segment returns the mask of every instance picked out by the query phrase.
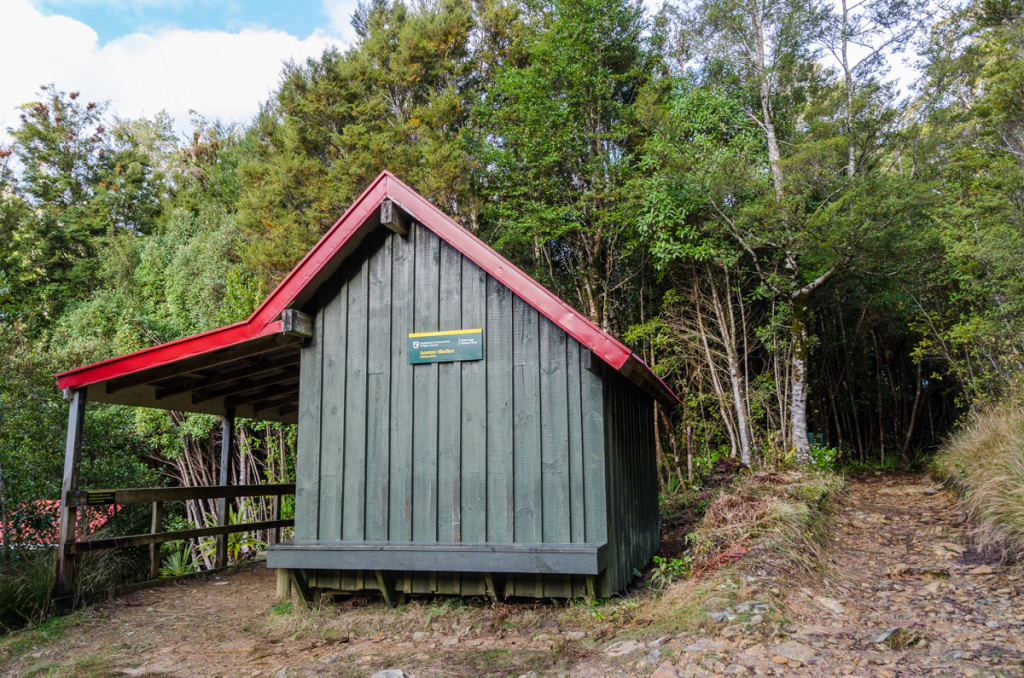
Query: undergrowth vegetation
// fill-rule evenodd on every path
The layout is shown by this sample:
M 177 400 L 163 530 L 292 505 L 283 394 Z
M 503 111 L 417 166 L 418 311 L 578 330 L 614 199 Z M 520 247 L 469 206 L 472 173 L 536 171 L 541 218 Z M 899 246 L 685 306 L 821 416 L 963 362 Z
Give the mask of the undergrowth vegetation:
M 1024 555 L 1024 408 L 1019 403 L 987 409 L 972 416 L 964 426 L 943 445 L 935 459 L 933 470 L 946 478 L 962 495 L 974 523 L 974 536 L 979 548 L 1000 556 L 1003 561 L 1018 560 Z
M 685 490 L 661 503 L 669 527 L 681 523 L 690 531 L 681 537 L 681 548 L 673 548 L 671 531 L 664 532 L 662 552 L 628 590 L 609 600 L 500 601 L 493 603 L 484 598 L 417 598 L 390 610 L 374 595 L 348 597 L 310 607 L 288 603 L 274 605 L 262 623 L 262 631 L 271 636 L 297 636 L 339 640 L 385 633 L 417 639 L 448 635 L 480 635 L 512 632 L 563 637 L 567 631 L 585 631 L 587 643 L 599 644 L 613 637 L 696 631 L 713 624 L 706 611 L 753 598 L 770 599 L 776 582 L 820 571 L 825 560 L 826 531 L 834 500 L 843 485 L 840 477 L 827 471 L 785 467 L 733 475 L 713 489 L 699 494 Z M 689 522 L 678 517 L 684 502 L 691 512 Z M 779 608 L 767 617 L 769 622 L 783 618 Z
M 54 582 L 53 570 L 54 566 L 54 552 L 49 549 L 19 549 L 8 552 L 0 566 L 0 635 L 27 625 L 40 623 L 45 619 L 49 609 L 50 597 Z

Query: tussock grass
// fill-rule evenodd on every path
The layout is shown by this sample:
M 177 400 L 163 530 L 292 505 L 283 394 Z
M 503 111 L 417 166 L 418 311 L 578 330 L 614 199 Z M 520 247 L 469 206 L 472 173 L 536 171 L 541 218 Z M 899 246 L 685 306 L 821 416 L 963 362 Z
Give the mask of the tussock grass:
M 0 634 L 41 622 L 45 619 L 50 607 L 50 597 L 54 582 L 53 576 L 55 555 L 53 550 L 45 548 L 31 549 L 14 549 L 7 556 L 7 561 L 0 565 Z
M 709 506 L 694 534 L 698 559 L 697 569 L 714 569 L 751 550 L 756 552 L 751 560 L 785 570 L 788 575 L 798 571 L 812 573 L 820 571 L 823 553 L 822 548 L 835 499 L 842 487 L 842 479 L 833 473 L 799 469 L 784 471 L 766 471 L 744 477 L 728 492 L 720 494 Z
M 933 471 L 947 479 L 961 493 L 974 523 L 973 537 L 978 547 L 986 552 L 999 556 L 1002 561 L 1019 560 L 1024 556 L 1024 407 L 1016 404 L 991 408 L 976 414 L 942 446 L 933 465 Z

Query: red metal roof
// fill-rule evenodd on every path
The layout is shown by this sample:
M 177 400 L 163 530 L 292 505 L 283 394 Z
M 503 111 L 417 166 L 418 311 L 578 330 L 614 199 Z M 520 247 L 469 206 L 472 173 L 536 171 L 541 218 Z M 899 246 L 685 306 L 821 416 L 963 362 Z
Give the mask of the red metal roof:
M 57 375 L 58 388 L 74 389 L 227 347 L 281 331 L 280 315 L 285 309 L 296 308 L 311 296 L 364 234 L 363 227 L 375 214 L 384 200 L 389 199 L 401 207 L 414 219 L 442 238 L 615 369 L 667 404 L 680 402 L 670 389 L 627 347 L 569 306 L 446 215 L 389 172 L 382 172 L 247 320 L 206 332 L 68 371 Z

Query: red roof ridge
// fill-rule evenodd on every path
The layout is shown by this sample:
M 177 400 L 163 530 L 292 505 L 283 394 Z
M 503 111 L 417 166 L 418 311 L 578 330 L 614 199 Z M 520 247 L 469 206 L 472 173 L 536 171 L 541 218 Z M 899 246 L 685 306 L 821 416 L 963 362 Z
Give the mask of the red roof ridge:
M 342 249 L 361 233 L 363 226 L 385 199 L 392 200 L 421 224 L 439 236 L 615 369 L 668 405 L 679 400 L 647 365 L 627 347 L 537 282 L 385 169 L 367 188 L 246 320 L 61 373 L 57 377 L 59 388 L 77 388 L 230 346 L 280 331 L 280 314 L 298 301 L 308 297 L 322 281 L 318 280 Z

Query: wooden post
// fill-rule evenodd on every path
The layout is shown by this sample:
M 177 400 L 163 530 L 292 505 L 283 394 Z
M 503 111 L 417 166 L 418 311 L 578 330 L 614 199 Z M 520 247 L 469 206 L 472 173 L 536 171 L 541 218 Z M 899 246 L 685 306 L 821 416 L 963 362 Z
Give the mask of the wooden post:
M 220 462 L 219 486 L 227 486 L 229 477 L 229 458 L 234 429 L 234 409 L 228 409 L 223 419 L 222 428 L 222 440 Z M 225 567 L 227 563 L 227 535 L 218 535 L 216 539 L 215 567 L 219 569 Z M 228 498 L 219 499 L 217 526 L 227 526 L 228 518 Z
M 280 520 L 282 505 L 282 495 L 279 494 L 274 497 L 273 512 L 272 519 L 276 521 Z M 277 527 L 272 530 L 270 537 L 270 543 L 275 544 L 279 543 L 281 539 L 281 527 Z
M 287 569 L 279 568 L 277 571 L 276 596 L 277 600 L 288 600 L 291 596 L 291 578 Z
M 491 599 L 492 604 L 496 604 L 498 601 L 497 589 L 495 588 L 494 579 L 492 573 L 487 572 L 483 574 L 485 583 L 485 593 Z
M 157 579 L 160 575 L 160 554 L 161 544 L 157 543 L 150 545 L 149 549 L 150 553 L 150 564 L 149 579 Z M 152 503 L 151 533 L 156 534 L 162 531 L 163 509 L 163 502 L 157 501 Z
M 391 580 L 390 575 L 380 570 L 375 570 L 375 573 L 379 589 L 387 606 L 390 607 L 395 607 L 395 594 Z
M 319 601 L 318 592 L 316 594 L 310 589 L 307 581 L 302 571 L 297 569 L 286 569 L 292 584 L 303 602 L 307 604 L 311 604 Z
M 67 543 L 76 541 L 77 508 L 69 505 L 69 493 L 78 489 L 81 458 L 81 446 L 86 400 L 86 388 L 71 391 L 70 395 L 71 399 L 66 442 L 64 470 L 61 493 L 57 556 L 53 597 L 57 599 L 72 595 L 75 576 L 74 555 L 65 553 Z

